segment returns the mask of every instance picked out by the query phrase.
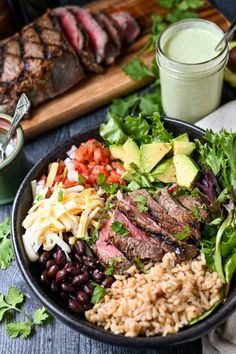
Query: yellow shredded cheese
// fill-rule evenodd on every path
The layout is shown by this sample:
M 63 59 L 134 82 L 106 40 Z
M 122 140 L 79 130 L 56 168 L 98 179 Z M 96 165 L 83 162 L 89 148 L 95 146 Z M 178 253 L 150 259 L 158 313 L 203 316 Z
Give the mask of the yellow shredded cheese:
M 46 182 L 46 185 L 49 189 L 53 184 L 54 180 L 56 176 L 59 165 L 59 163 L 55 162 L 53 164 L 52 162 L 50 169 Z

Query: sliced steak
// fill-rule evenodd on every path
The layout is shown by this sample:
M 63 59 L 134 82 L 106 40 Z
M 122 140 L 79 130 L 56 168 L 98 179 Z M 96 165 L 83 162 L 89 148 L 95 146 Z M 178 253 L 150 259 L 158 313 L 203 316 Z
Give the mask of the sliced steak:
M 167 213 L 177 221 L 183 224 L 188 225 L 192 228 L 199 229 L 199 223 L 189 210 L 186 208 L 176 199 L 169 193 L 168 192 L 167 188 L 163 188 L 160 192 L 155 198 L 155 199 L 167 212 Z
M 136 196 L 141 195 L 148 199 L 146 205 L 148 209 L 148 212 L 152 218 L 158 222 L 161 226 L 171 234 L 175 235 L 183 231 L 186 226 L 189 226 L 189 235 L 185 237 L 185 241 L 191 242 L 195 244 L 198 244 L 201 236 L 200 229 L 191 227 L 187 224 L 181 223 L 168 214 L 168 212 L 158 203 L 154 200 L 146 190 L 143 189 L 141 190 L 129 193 L 129 195 L 135 203 Z
M 203 203 L 198 199 L 194 198 L 193 196 L 187 195 L 183 195 L 178 198 L 179 202 L 186 208 L 191 211 L 193 211 L 194 208 L 198 208 L 199 214 L 201 218 L 205 223 L 209 223 L 211 219 L 210 214 L 207 209 L 201 208 Z
M 106 64 L 113 64 L 117 56 L 119 56 L 121 52 L 121 48 L 123 40 L 123 36 L 117 25 L 113 19 L 109 14 L 105 14 L 104 12 L 100 12 L 95 14 L 95 16 L 97 20 L 101 26 L 106 32 L 108 35 L 109 40 L 108 41 L 106 48 L 105 57 Z
M 120 11 L 120 12 L 113 13 L 111 16 L 121 29 L 123 33 L 126 43 L 132 43 L 137 37 L 140 33 L 140 28 L 137 22 L 128 12 L 124 11 Z
M 107 34 L 101 27 L 90 12 L 88 10 L 75 6 L 71 6 L 67 8 L 69 9 L 73 12 L 80 24 L 83 29 L 85 30 L 89 37 L 89 45 L 92 52 L 95 55 L 96 61 L 99 64 L 104 60 L 106 51 L 106 47 L 108 42 L 108 38 Z
M 123 253 L 127 255 L 131 258 L 133 257 L 137 257 L 142 260 L 149 260 L 160 261 L 165 253 L 162 248 L 158 247 L 156 243 L 141 230 L 131 223 L 127 217 L 122 213 L 116 209 L 113 214 L 110 220 L 110 225 L 116 221 L 121 222 L 128 232 L 129 230 L 129 235 L 123 237 L 119 235 L 110 228 L 109 236 L 111 240 L 113 245 L 114 245 Z
M 22 29 L 23 30 L 7 40 L 0 42 L 0 60 L 1 64 L 0 69 L 0 111 L 12 114 L 16 103 L 21 93 L 25 92 L 31 101 L 33 106 L 61 94 L 79 82 L 84 77 L 84 73 L 77 56 L 73 49 L 67 41 L 63 34 L 56 18 L 53 17 L 50 10 L 45 15 L 37 19 L 32 23 Z
M 94 250 L 103 266 L 108 268 L 109 264 L 109 260 L 116 258 L 121 258 L 123 262 L 120 262 L 114 265 L 115 269 L 115 274 L 122 274 L 134 264 L 128 260 L 120 250 L 110 243 L 109 235 L 110 229 L 109 224 L 110 226 L 110 221 L 106 220 L 103 220 L 102 228 L 99 232 L 99 237 L 95 245 Z
M 88 42 L 88 38 L 87 34 L 80 26 L 73 12 L 66 8 L 62 7 L 61 8 L 57 8 L 52 11 L 58 19 L 61 27 L 67 39 L 77 53 L 81 61 L 88 71 L 100 72 L 104 71 L 102 67 L 96 63 L 95 58 L 89 47 Z
M 179 259 L 183 260 L 187 259 L 191 259 L 197 255 L 197 250 L 196 246 L 187 244 L 187 243 L 178 240 L 172 236 L 169 232 L 165 230 L 146 213 L 141 213 L 133 203 L 130 197 L 125 196 L 120 193 L 118 195 L 118 209 L 124 213 L 129 219 L 133 223 L 139 228 L 146 232 L 149 236 L 153 238 L 159 247 L 163 249 L 166 252 L 174 252 Z

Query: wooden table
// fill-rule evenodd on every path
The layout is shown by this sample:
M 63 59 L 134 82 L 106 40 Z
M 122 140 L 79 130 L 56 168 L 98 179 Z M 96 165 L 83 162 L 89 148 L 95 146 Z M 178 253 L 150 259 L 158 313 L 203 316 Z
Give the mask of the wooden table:
M 45 354 L 73 354 L 77 353 L 82 354 L 135 354 L 139 353 L 152 354 L 156 353 L 161 354 L 202 354 L 201 340 L 161 350 L 157 347 L 156 350 L 146 350 L 138 351 L 138 349 L 128 349 L 111 346 L 92 340 L 70 329 L 59 321 L 54 319 L 52 324 L 37 329 L 37 333 L 32 337 L 26 340 L 18 339 L 10 339 L 6 333 L 5 324 L 0 325 L 0 353 L 3 354 Z M 105 117 L 107 108 L 106 107 L 70 123 L 30 142 L 25 145 L 25 151 L 29 159 L 34 163 L 44 156 L 55 147 L 60 145 L 71 136 L 76 133 L 81 132 L 92 126 L 98 126 Z M 6 293 L 9 287 L 14 286 L 19 287 L 26 296 L 25 308 L 29 314 L 33 313 L 35 309 L 42 306 L 23 279 L 15 261 L 7 271 L 0 271 L 0 293 Z M 10 214 L 11 210 L 11 204 L 0 208 L 0 221 Z M 223 97 L 224 102 L 235 98 L 235 92 L 226 87 Z

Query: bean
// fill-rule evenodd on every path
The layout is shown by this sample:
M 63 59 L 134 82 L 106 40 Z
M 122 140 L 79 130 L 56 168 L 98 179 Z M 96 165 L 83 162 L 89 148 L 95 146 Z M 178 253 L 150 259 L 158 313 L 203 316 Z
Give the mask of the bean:
M 81 290 L 77 291 L 76 295 L 76 299 L 82 304 L 83 304 L 83 305 L 88 303 L 89 302 L 89 298 L 87 293 L 84 291 Z
M 88 303 L 83 305 L 85 310 L 87 311 L 91 309 L 93 306 L 91 303 Z
M 82 255 L 86 253 L 86 245 L 84 241 L 82 240 L 77 240 L 75 244 L 74 243 L 75 250 L 78 255 Z
M 52 267 L 52 266 L 56 264 L 56 261 L 54 260 L 50 260 L 46 262 L 46 269 L 48 269 Z
M 97 269 L 96 268 L 92 274 L 92 278 L 95 279 L 93 280 L 99 284 L 103 281 L 104 276 L 103 276 L 102 272 L 101 272 Z
M 72 266 L 73 266 L 73 262 L 70 261 L 66 263 L 64 267 L 66 269 Z
M 81 256 L 76 253 L 74 253 L 74 255 L 73 255 L 75 260 L 81 265 L 82 263 L 83 265 L 83 261 Z
M 73 287 L 75 285 L 81 285 L 86 283 L 89 279 L 89 274 L 88 272 L 84 272 L 84 273 L 78 275 L 73 278 L 72 283 Z
M 48 272 L 45 270 L 44 270 L 41 275 L 40 278 L 41 281 L 45 286 L 49 286 L 50 285 L 50 281 L 48 277 Z
M 51 285 L 51 289 L 53 293 L 55 293 L 59 292 L 59 286 L 54 279 Z
M 55 277 L 59 269 L 59 267 L 55 264 L 49 268 L 48 271 L 48 277 Z
M 71 293 L 75 292 L 75 291 L 74 287 L 69 284 L 68 282 L 65 282 L 61 284 L 61 289 L 66 293 Z
M 62 266 L 64 266 L 66 262 L 66 256 L 64 252 L 64 250 L 63 252 L 60 248 L 57 252 L 56 257 L 56 261 L 57 265 Z
M 84 312 L 84 308 L 83 307 L 80 303 L 79 301 L 73 300 L 69 300 L 69 309 L 70 309 L 74 312 L 78 313 L 82 313 Z
M 60 296 L 63 300 L 68 300 L 68 294 L 64 292 L 62 292 L 61 291 Z
M 94 288 L 92 285 L 92 284 L 87 283 L 89 284 L 85 284 L 82 286 L 82 290 L 88 294 L 90 296 L 91 296 L 93 292 L 93 288 Z
M 79 274 L 81 272 L 81 268 L 80 268 L 79 264 L 77 264 L 73 266 L 67 268 L 66 270 L 69 275 L 74 275 L 74 276 Z
M 93 269 L 93 271 L 96 267 L 97 266 L 96 261 L 93 257 L 89 256 L 84 259 L 84 263 L 89 269 Z
M 67 271 L 66 269 L 63 269 L 59 270 L 56 274 L 56 280 L 57 284 L 59 282 L 61 282 L 66 279 L 67 275 Z
M 45 265 L 48 260 L 49 262 L 50 257 L 50 253 L 48 251 L 44 251 L 40 256 L 39 261 L 42 265 Z
M 115 280 L 114 277 L 110 276 L 108 276 L 102 281 L 102 285 L 106 288 L 110 288 L 114 281 Z

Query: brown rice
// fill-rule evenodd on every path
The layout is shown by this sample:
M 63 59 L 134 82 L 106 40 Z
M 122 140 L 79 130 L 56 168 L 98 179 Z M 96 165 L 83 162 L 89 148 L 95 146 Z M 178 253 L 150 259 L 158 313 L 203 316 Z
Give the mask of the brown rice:
M 90 321 L 111 331 L 116 334 L 121 334 L 132 337 L 140 335 L 152 336 L 159 334 L 165 335 L 178 332 L 180 328 L 186 325 L 192 320 L 213 306 L 221 297 L 222 283 L 216 272 L 211 273 L 206 267 L 204 257 L 200 256 L 194 260 L 183 262 L 178 264 L 174 253 L 167 253 L 163 258 L 162 262 L 155 264 L 148 274 L 141 273 L 137 273 L 128 278 L 120 277 L 113 284 L 111 289 L 109 289 L 103 299 L 90 310 L 86 312 L 86 318 Z

